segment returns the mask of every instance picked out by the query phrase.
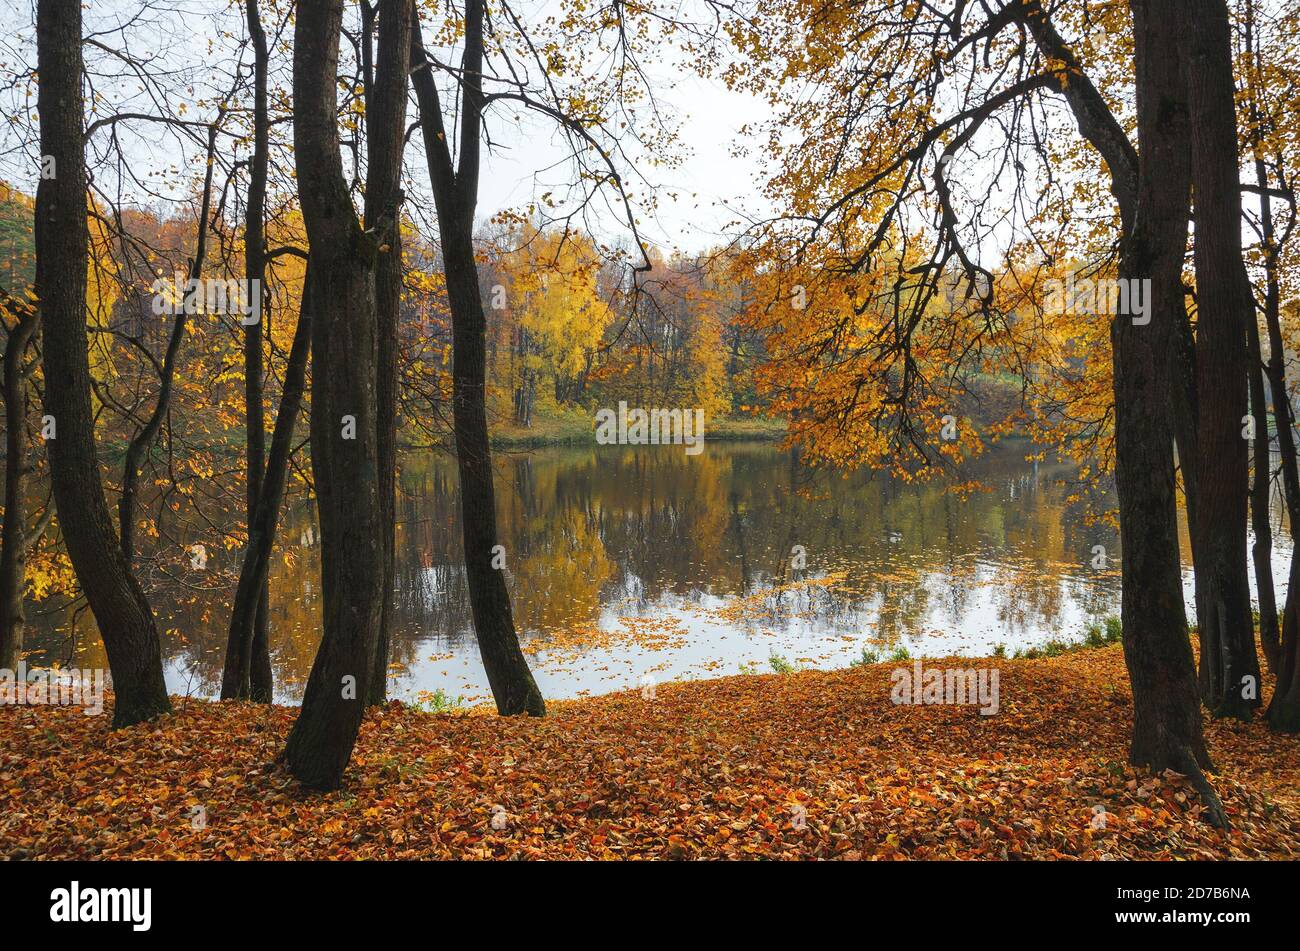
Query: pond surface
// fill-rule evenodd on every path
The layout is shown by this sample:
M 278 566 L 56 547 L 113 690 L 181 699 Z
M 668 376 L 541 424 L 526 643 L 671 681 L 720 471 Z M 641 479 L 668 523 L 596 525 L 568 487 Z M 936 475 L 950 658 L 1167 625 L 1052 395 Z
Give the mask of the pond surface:
M 1081 499 L 1068 465 L 1025 462 L 1026 443 L 1005 444 L 964 469 L 951 483 L 977 480 L 983 488 L 961 496 L 943 484 L 909 485 L 876 473 L 832 474 L 804 469 L 793 453 L 769 443 L 711 443 L 695 457 L 675 446 L 552 448 L 498 455 L 499 526 L 517 627 L 540 687 L 547 698 L 573 697 L 668 681 L 773 669 L 773 660 L 824 668 L 847 666 L 867 646 L 884 658 L 901 645 L 913 656 L 989 655 L 1001 644 L 1010 653 L 1054 638 L 1079 639 L 1086 623 L 1119 611 L 1118 533 L 1094 516 L 1115 503 L 1108 495 Z M 473 635 L 462 558 L 454 460 L 422 452 L 405 456 L 400 480 L 396 608 L 390 695 L 414 702 L 435 693 L 470 704 L 491 701 Z M 271 574 L 271 636 L 278 700 L 298 702 L 315 652 L 319 629 L 319 541 L 311 504 L 301 498 L 288 508 Z M 174 694 L 215 697 L 218 693 L 233 582 L 228 590 L 154 589 L 150 595 L 160 618 L 169 688 Z M 32 606 L 34 662 L 107 666 L 89 614 L 45 613 Z M 1275 575 L 1281 601 L 1290 553 L 1283 539 L 1275 540 Z M 235 554 L 213 553 L 205 570 L 237 572 Z

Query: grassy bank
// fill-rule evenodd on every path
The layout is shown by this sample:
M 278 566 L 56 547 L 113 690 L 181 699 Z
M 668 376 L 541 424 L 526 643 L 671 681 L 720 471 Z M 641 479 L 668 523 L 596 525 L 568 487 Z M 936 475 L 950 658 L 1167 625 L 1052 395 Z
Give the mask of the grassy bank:
M 537 416 L 530 427 L 525 428 L 503 423 L 490 424 L 490 437 L 493 448 L 511 450 L 566 445 L 593 445 L 595 428 L 592 414 L 585 411 L 566 412 L 551 416 Z M 778 441 L 786 435 L 787 428 L 784 420 L 744 416 L 714 419 L 707 422 L 705 432 L 706 442 L 735 441 Z M 235 456 L 244 453 L 246 439 L 244 426 L 235 424 L 210 434 L 205 448 L 219 455 Z M 102 443 L 100 451 L 105 459 L 117 466 L 124 459 L 128 444 L 125 440 L 107 439 Z M 426 448 L 423 442 L 412 444 L 399 433 L 399 444 L 406 448 Z
M 652 701 L 635 691 L 553 704 L 546 719 L 500 718 L 477 712 L 426 714 L 395 704 L 367 715 L 343 791 L 307 795 L 273 763 L 296 712 L 289 708 L 176 700 L 177 713 L 155 724 L 109 732 L 108 717 L 49 707 L 0 707 L 0 857 L 355 858 L 951 858 L 1295 858 L 1300 847 L 1300 769 L 1295 738 L 1273 734 L 1262 724 L 1206 721 L 1207 738 L 1221 772 L 1213 778 L 1235 829 L 1225 836 L 1204 823 L 1195 791 L 1176 775 L 1150 776 L 1124 765 L 1132 704 L 1120 647 L 1110 646 L 1054 658 L 924 661 L 927 667 L 990 665 L 1000 670 L 1001 710 L 991 717 L 964 706 L 895 706 L 890 700 L 892 663 L 659 685 Z

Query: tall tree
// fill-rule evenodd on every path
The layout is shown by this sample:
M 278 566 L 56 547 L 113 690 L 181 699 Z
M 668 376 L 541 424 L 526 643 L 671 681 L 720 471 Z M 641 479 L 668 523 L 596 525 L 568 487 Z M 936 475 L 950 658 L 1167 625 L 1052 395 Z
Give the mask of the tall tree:
M 1262 202 L 1261 217 L 1265 248 L 1266 288 L 1264 311 L 1270 349 L 1267 371 L 1271 389 L 1283 480 L 1283 495 L 1287 510 L 1293 550 L 1281 625 L 1279 654 L 1276 666 L 1276 686 L 1267 712 L 1270 724 L 1276 731 L 1300 733 L 1300 559 L 1293 553 L 1300 550 L 1300 467 L 1298 463 L 1291 403 L 1286 381 L 1285 354 L 1280 315 L 1279 245 L 1266 193 Z M 1265 190 L 1269 179 L 1262 158 L 1256 157 L 1257 180 Z
M 383 703 L 386 693 L 395 568 L 396 423 L 398 392 L 398 318 L 403 284 L 400 223 L 393 228 L 375 265 L 375 279 L 378 337 L 377 427 L 380 504 L 382 512 L 384 575 L 384 596 L 374 669 L 366 692 L 369 705 Z M 410 0 L 378 0 L 377 62 L 374 77 L 367 90 L 367 179 L 364 211 L 366 227 L 373 227 L 387 208 L 393 206 L 400 194 L 405 132 L 411 29 L 413 10 Z M 365 49 L 369 49 L 368 30 Z
M 1181 70 L 1180 26 L 1151 0 L 1133 0 L 1139 153 L 1137 199 L 1122 252 L 1120 277 L 1151 280 L 1152 312 L 1149 324 L 1139 327 L 1125 314 L 1112 322 L 1116 449 L 1122 559 L 1122 613 L 1125 658 L 1133 685 L 1134 719 L 1129 761 L 1158 771 L 1169 768 L 1194 777 L 1216 824 L 1226 824 L 1219 801 L 1200 771 L 1212 767 L 1204 741 L 1179 568 L 1171 408 L 1166 396 L 1171 364 L 1169 354 L 1184 311 L 1182 273 L 1187 236 L 1191 163 L 1187 133 L 1189 114 Z
M 958 402 L 968 369 L 1013 365 L 1031 383 L 1047 354 L 1006 324 L 999 296 L 1034 314 L 1048 309 L 1019 288 L 1041 286 L 1037 272 L 1057 273 L 1080 255 L 1078 247 L 1038 230 L 1037 223 L 1052 205 L 1054 227 L 1081 228 L 1074 209 L 1084 192 L 1028 184 L 1035 165 L 1048 180 L 1100 158 L 1116 204 L 1120 279 L 1152 282 L 1149 325 L 1122 311 L 1110 321 L 1113 394 L 1095 393 L 1094 436 L 1078 435 L 1079 442 L 1104 445 L 1113 418 L 1122 539 L 1125 648 L 1136 708 L 1129 759 L 1156 769 L 1173 768 L 1193 776 L 1215 822 L 1224 822 L 1218 800 L 1202 774 L 1210 763 L 1203 736 L 1193 656 L 1182 597 L 1173 446 L 1186 362 L 1186 316 L 1181 275 L 1187 244 L 1190 173 L 1187 99 L 1179 41 L 1185 18 L 1167 16 L 1166 3 L 1134 0 L 1132 33 L 1121 8 L 1107 7 L 1103 24 L 1074 7 L 1023 0 L 1002 5 L 916 5 L 903 2 L 863 6 L 842 18 L 820 18 L 801 7 L 761 14 L 758 23 L 778 22 L 768 35 L 746 37 L 752 49 L 807 48 L 795 68 L 806 81 L 792 94 L 787 62 L 772 71 L 763 89 L 785 106 L 773 191 L 784 199 L 787 218 L 774 225 L 766 272 L 805 289 L 806 308 L 767 339 L 773 353 L 791 352 L 811 385 L 788 372 L 775 382 L 807 397 L 811 410 L 795 417 L 798 433 L 826 439 L 820 454 L 830 462 L 909 458 L 927 472 L 938 441 L 932 422 Z M 1125 124 L 1053 17 L 1058 13 L 1086 33 L 1099 58 L 1134 48 L 1140 156 L 1125 132 Z M 1007 255 L 1008 287 L 996 288 L 976 257 L 992 237 L 987 225 L 999 189 L 1027 195 L 1029 239 Z M 1048 95 L 1060 95 L 1094 157 L 1083 156 L 1067 137 L 1047 133 L 1054 116 L 1039 103 Z M 1000 136 L 1006 181 L 961 168 L 962 154 L 974 152 L 983 168 Z M 1090 307 L 1088 320 L 1065 322 L 1062 332 L 1087 346 L 1105 309 Z M 972 289 L 963 302 L 942 299 L 943 284 L 956 270 Z M 1115 246 L 1108 235 L 1089 249 L 1101 268 L 1113 266 Z M 921 233 L 913 224 L 918 209 L 931 213 L 934 227 Z M 924 165 L 939 151 L 930 190 Z M 788 284 L 758 303 L 764 308 L 789 291 Z M 1198 453 L 1182 453 L 1183 469 L 1196 464 Z M 897 17 L 907 17 L 909 30 L 897 31 Z M 1016 215 L 1014 198 L 999 213 Z M 1010 319 L 1024 329 L 1023 311 Z
M 368 231 L 358 221 L 343 172 L 337 117 L 338 62 L 343 0 L 327 0 L 298 7 L 293 60 L 294 144 L 299 199 L 308 236 L 313 378 L 311 425 L 312 465 L 321 531 L 323 635 L 304 693 L 301 709 L 288 738 L 283 756 L 293 775 L 309 788 L 337 789 L 357 738 L 375 657 L 384 596 L 384 537 L 376 422 L 378 346 L 374 272 L 380 249 L 396 226 L 397 207 L 389 207 Z
M 3 400 L 6 422 L 4 479 L 5 483 L 3 524 L 0 534 L 0 668 L 15 669 L 23 649 L 25 618 L 23 600 L 25 584 L 27 536 L 24 492 L 26 471 L 29 465 L 27 437 L 28 385 L 29 366 L 25 362 L 25 354 L 39 327 L 41 313 L 29 303 L 3 292 L 2 306 L 15 314 L 17 321 L 8 336 L 3 362 Z
M 244 350 L 247 499 L 250 539 L 262 488 L 266 449 L 265 444 L 263 341 L 269 318 L 267 305 L 271 298 L 264 288 L 266 271 L 265 207 L 268 176 L 270 122 L 268 100 L 269 47 L 257 0 L 245 0 L 245 16 L 253 53 L 253 149 L 250 158 L 245 224 L 245 274 L 250 294 L 259 293 L 258 321 L 245 326 Z M 248 659 L 236 674 L 236 693 L 243 695 L 247 678 L 246 696 L 259 702 L 271 702 L 273 688 L 268 639 L 269 583 L 264 577 L 257 596 L 251 640 L 245 653 L 241 645 L 238 657 Z M 227 691 L 223 682 L 223 699 Z M 227 654 L 227 670 L 231 659 Z
M 473 223 L 478 194 L 483 105 L 484 13 L 482 0 L 465 0 L 465 40 L 460 74 L 459 151 L 454 165 L 438 92 L 416 21 L 412 30 L 412 82 L 416 91 L 421 127 L 437 211 L 453 337 L 453 424 L 460 485 L 464 550 L 473 621 L 482 658 L 499 714 L 544 716 L 546 706 L 518 643 L 504 573 L 493 565 L 498 539 L 495 493 L 485 407 L 486 383 L 485 323 L 473 243 Z
M 36 291 L 44 325 L 43 359 L 46 414 L 54 417 L 55 437 L 48 441 L 51 476 L 61 531 L 75 572 L 97 623 L 108 656 L 115 697 L 113 726 L 126 726 L 170 711 L 163 673 L 159 637 L 150 606 L 118 542 L 104 494 L 94 434 L 88 352 L 86 299 L 88 257 L 87 184 L 84 160 L 81 5 L 78 0 L 39 0 L 37 7 L 38 95 L 42 155 L 54 163 L 54 176 L 41 179 L 37 189 L 35 219 Z
M 1267 334 L 1269 353 L 1265 369 L 1272 401 L 1284 501 L 1293 551 L 1300 550 L 1300 462 L 1297 458 L 1293 415 L 1286 377 L 1286 353 L 1281 320 L 1282 280 L 1282 250 L 1293 234 L 1296 221 L 1294 194 L 1286 191 L 1287 179 L 1284 150 L 1275 143 L 1288 137 L 1277 121 L 1292 112 L 1286 99 L 1277 97 L 1266 75 L 1280 64 L 1264 60 L 1262 34 L 1254 1 L 1248 0 L 1245 9 L 1245 44 L 1248 67 L 1243 73 L 1249 114 L 1249 131 L 1259 203 L 1258 231 L 1263 259 L 1264 284 L 1260 308 Z M 1283 732 L 1300 732 L 1300 561 L 1293 554 L 1280 631 L 1269 629 L 1264 594 L 1260 592 L 1260 641 L 1277 683 L 1267 712 L 1271 727 Z M 1273 203 L 1276 198 L 1290 201 L 1291 219 L 1280 224 L 1274 217 Z M 1256 418 L 1257 438 L 1262 438 L 1266 453 L 1257 454 L 1257 461 L 1267 453 L 1266 422 Z M 1255 523 L 1256 546 L 1260 537 L 1260 525 Z M 1272 189 L 1274 175 L 1283 190 Z M 1253 360 L 1257 345 L 1251 343 Z
M 1271 483 L 1271 443 L 1268 424 L 1268 402 L 1258 321 L 1252 311 L 1246 322 L 1249 364 L 1250 412 L 1253 423 L 1250 500 L 1251 529 L 1253 536 L 1251 548 L 1258 604 L 1260 644 L 1271 671 L 1276 675 L 1280 660 L 1279 618 L 1272 570 Z
M 1247 321 L 1254 321 L 1253 297 L 1242 254 L 1240 189 L 1231 36 L 1225 0 L 1190 0 L 1186 32 L 1189 48 L 1184 64 L 1190 114 L 1192 170 L 1196 220 L 1194 250 L 1198 300 L 1196 358 L 1198 409 L 1197 483 L 1200 497 L 1195 515 L 1200 543 L 1194 570 L 1204 583 L 1199 629 L 1201 644 L 1200 686 L 1203 700 L 1217 715 L 1249 719 L 1260 702 L 1258 657 L 1256 653 L 1247 560 L 1248 447 L 1242 433 L 1247 414 Z

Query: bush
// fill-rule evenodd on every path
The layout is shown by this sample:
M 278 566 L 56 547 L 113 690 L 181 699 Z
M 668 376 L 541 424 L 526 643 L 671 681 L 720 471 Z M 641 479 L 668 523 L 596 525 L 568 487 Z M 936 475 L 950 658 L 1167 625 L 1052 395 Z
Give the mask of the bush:
M 880 655 L 875 649 L 864 646 L 861 650 L 860 656 L 850 662 L 850 667 L 862 667 L 876 664 L 880 662 Z
M 785 658 L 776 654 L 772 654 L 769 658 L 769 663 L 775 673 L 782 674 L 787 674 L 795 671 L 796 667 Z
M 465 701 L 463 696 L 457 696 L 453 697 L 440 688 L 434 691 L 421 691 L 418 695 L 414 707 L 424 713 L 436 714 L 454 711 L 463 707 Z

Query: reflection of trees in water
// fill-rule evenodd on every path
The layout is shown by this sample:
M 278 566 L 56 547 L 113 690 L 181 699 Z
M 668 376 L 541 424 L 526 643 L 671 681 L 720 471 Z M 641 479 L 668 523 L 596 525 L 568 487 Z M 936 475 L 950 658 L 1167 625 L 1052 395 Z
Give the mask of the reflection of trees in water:
M 403 459 L 397 507 L 396 614 L 402 629 L 394 640 L 404 640 L 404 631 L 420 632 L 454 644 L 465 634 L 465 625 L 457 624 L 448 612 L 437 610 L 440 604 L 462 604 L 468 612 L 468 592 L 462 558 L 459 506 L 454 461 L 441 456 L 424 458 L 409 456 Z
M 595 623 L 609 604 L 629 613 L 654 610 L 665 599 L 761 597 L 760 609 L 737 616 L 736 626 L 754 630 L 798 623 L 817 632 L 871 635 L 889 640 L 918 633 L 928 623 L 961 633 L 977 598 L 995 598 L 999 624 L 1052 629 L 1069 603 L 1098 614 L 1113 603 L 1114 580 L 1098 580 L 1089 563 L 1093 544 L 1119 555 L 1114 531 L 1088 517 L 1106 504 L 1105 496 L 1068 498 L 1076 488 L 1057 484 L 1071 472 L 1063 466 L 1027 465 L 1015 450 L 999 450 L 974 461 L 960 479 L 979 479 L 992 490 L 958 498 L 938 484 L 908 485 L 878 473 L 839 474 L 805 469 L 795 454 L 766 444 L 712 444 L 692 458 L 676 446 L 559 448 L 498 456 L 499 523 L 517 624 L 526 635 Z M 398 512 L 393 662 L 409 666 L 433 650 L 454 648 L 473 638 L 464 570 L 455 464 L 448 455 L 413 453 L 402 459 Z M 319 641 L 318 548 L 311 503 L 299 497 L 288 507 L 272 565 L 271 638 L 277 683 L 291 696 L 299 695 Z M 215 693 L 219 684 L 230 598 L 217 595 L 168 598 L 160 584 L 153 593 L 172 659 L 193 670 L 195 693 Z M 68 643 L 66 614 L 49 618 L 34 646 L 52 651 Z M 78 636 L 80 664 L 102 663 L 102 649 L 87 617 Z M 839 587 L 780 585 L 842 572 Z M 806 569 L 794 567 L 790 555 L 797 544 L 806 551 Z

